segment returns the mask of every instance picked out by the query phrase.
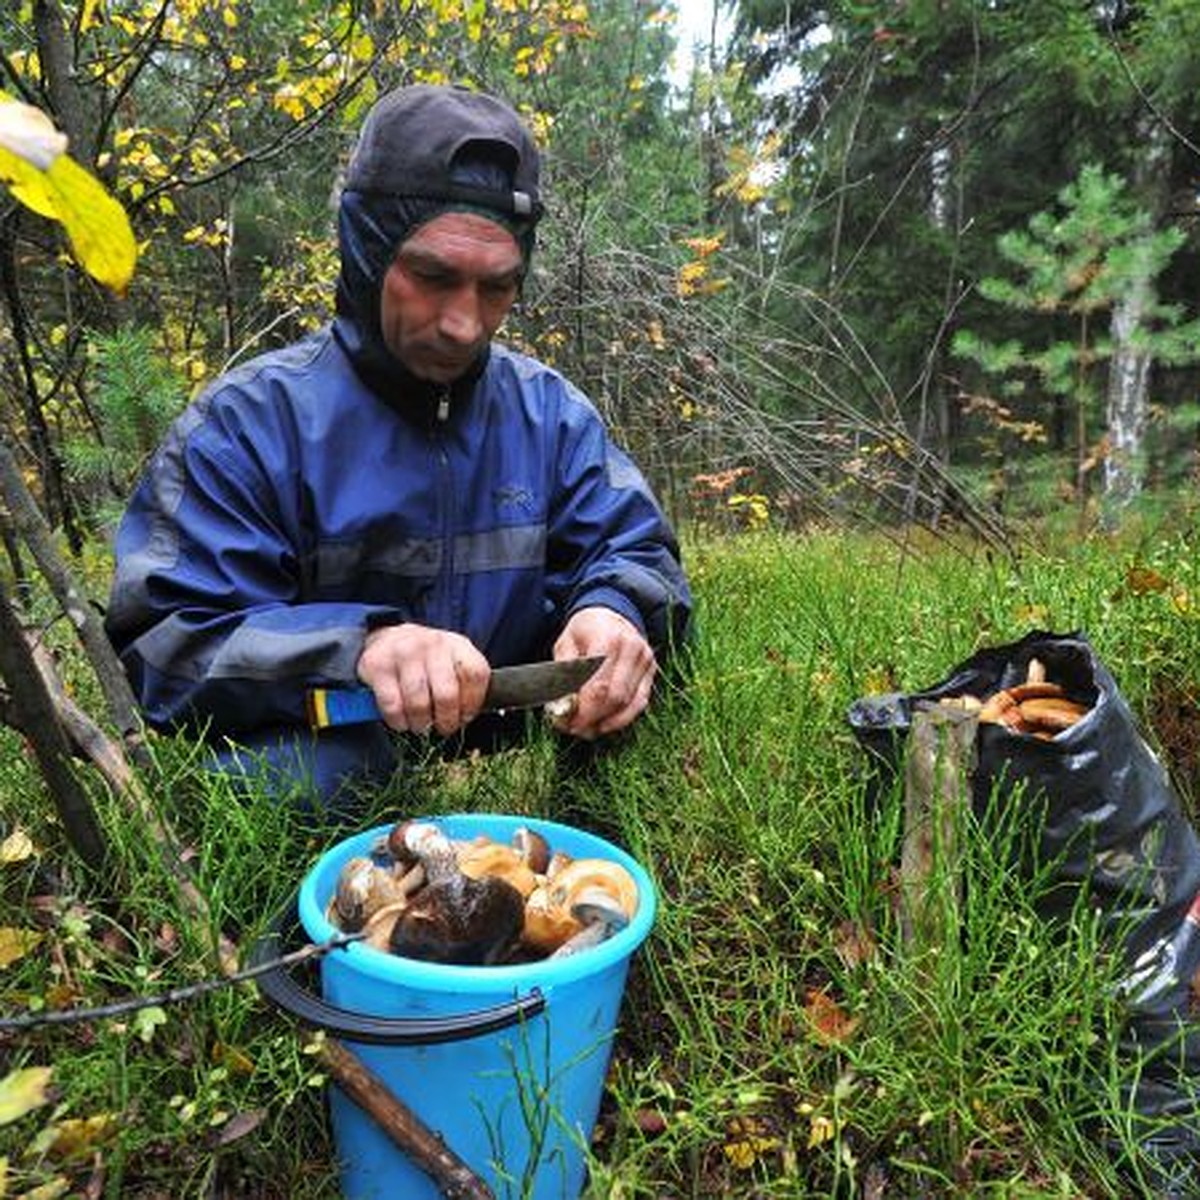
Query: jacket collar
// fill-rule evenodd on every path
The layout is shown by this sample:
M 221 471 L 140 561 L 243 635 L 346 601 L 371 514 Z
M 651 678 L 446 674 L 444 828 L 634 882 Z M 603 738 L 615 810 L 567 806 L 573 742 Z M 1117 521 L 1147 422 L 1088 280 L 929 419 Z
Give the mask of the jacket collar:
M 435 383 L 415 376 L 378 341 L 365 335 L 357 322 L 342 313 L 333 320 L 333 335 L 347 355 L 364 384 L 395 412 L 416 423 L 433 423 L 446 420 L 468 403 L 490 360 L 490 347 L 485 348 L 464 374 L 450 384 Z

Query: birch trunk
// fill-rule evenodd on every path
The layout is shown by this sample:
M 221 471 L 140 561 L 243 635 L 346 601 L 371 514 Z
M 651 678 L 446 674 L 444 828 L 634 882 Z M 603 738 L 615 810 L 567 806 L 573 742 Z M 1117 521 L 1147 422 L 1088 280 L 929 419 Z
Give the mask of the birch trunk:
M 1104 506 L 1107 524 L 1118 524 L 1120 512 L 1140 493 L 1144 477 L 1143 444 L 1147 418 L 1149 381 L 1152 358 L 1150 352 L 1133 339 L 1156 300 L 1154 284 L 1146 275 L 1139 275 L 1113 308 L 1111 319 L 1112 355 L 1109 367 L 1106 403 L 1106 421 L 1109 445 L 1104 464 Z
M 1146 326 L 1157 302 L 1157 289 L 1149 262 L 1132 278 L 1129 289 L 1114 305 L 1111 316 L 1111 353 L 1106 398 L 1106 420 L 1109 448 L 1104 464 L 1103 524 L 1111 529 L 1119 525 L 1121 513 L 1140 493 L 1144 479 L 1144 443 L 1149 401 L 1149 385 L 1153 356 L 1147 348 L 1137 345 L 1137 333 Z M 1133 192 L 1157 221 L 1165 208 L 1170 162 L 1170 144 L 1162 124 L 1147 114 L 1137 121 L 1139 140 L 1144 149 L 1134 168 Z

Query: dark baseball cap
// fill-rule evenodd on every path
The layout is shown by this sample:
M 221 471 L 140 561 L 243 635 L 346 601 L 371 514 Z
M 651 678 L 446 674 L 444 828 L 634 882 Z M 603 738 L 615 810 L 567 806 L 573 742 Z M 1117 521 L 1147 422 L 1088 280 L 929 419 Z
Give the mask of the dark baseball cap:
M 539 158 L 536 146 L 517 114 L 504 102 L 490 95 L 461 87 L 418 84 L 398 89 L 378 99 L 366 118 L 348 169 L 346 189 L 377 195 L 434 199 L 491 209 L 519 222 L 535 223 L 543 211 L 538 194 Z M 510 186 L 484 186 L 462 182 L 461 162 L 481 159 L 499 165 Z

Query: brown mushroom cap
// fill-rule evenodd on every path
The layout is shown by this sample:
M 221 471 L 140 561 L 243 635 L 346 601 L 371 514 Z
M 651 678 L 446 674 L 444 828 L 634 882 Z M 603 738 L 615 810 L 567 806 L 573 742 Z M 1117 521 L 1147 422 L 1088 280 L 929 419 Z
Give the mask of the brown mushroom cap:
M 551 857 L 549 844 L 542 834 L 525 826 L 520 826 L 512 836 L 512 846 L 525 864 L 536 874 L 545 874 Z
M 551 953 L 582 929 L 582 923 L 564 906 L 553 901 L 548 886 L 543 885 L 534 890 L 526 900 L 522 933 L 522 941 L 532 948 L 547 954 Z
M 343 866 L 338 878 L 328 914 L 332 922 L 345 932 L 355 932 L 363 928 L 376 912 L 385 906 L 406 901 L 408 890 L 388 870 L 367 857 L 351 857 Z
M 416 856 L 409 847 L 407 841 L 407 833 L 414 822 L 407 820 L 396 823 L 389 832 L 386 839 L 386 849 L 396 863 L 403 866 L 408 866 L 416 861 Z
M 537 880 L 533 870 L 523 860 L 517 849 L 495 842 L 486 842 L 479 845 L 469 845 L 458 853 L 458 865 L 463 874 L 473 879 L 481 879 L 485 877 L 498 877 L 513 886 L 524 897 L 528 897 L 537 886 Z
M 611 860 L 596 858 L 575 859 L 561 870 L 549 884 L 551 901 L 569 910 L 578 901 L 582 894 L 596 889 L 607 893 L 628 919 L 632 918 L 638 907 L 638 894 L 636 882 L 624 867 Z
M 1059 731 L 1069 728 L 1083 717 L 1089 710 L 1083 705 L 1065 698 L 1041 697 L 1024 700 L 1020 706 L 1023 717 L 1031 725 Z

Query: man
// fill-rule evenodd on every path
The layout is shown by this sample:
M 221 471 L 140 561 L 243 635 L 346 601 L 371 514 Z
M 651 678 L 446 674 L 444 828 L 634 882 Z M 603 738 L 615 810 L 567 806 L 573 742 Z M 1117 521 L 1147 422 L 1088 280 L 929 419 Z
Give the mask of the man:
M 561 729 L 576 739 L 595 740 L 627 728 L 647 707 L 659 661 L 684 635 L 691 603 L 674 536 L 637 468 L 610 440 L 592 404 L 558 373 L 490 342 L 520 292 L 541 211 L 537 149 L 512 109 L 493 97 L 457 88 L 413 86 L 385 95 L 369 113 L 349 168 L 339 211 L 341 264 L 335 320 L 311 338 L 238 367 L 214 383 L 177 421 L 136 490 L 118 534 L 116 575 L 106 623 L 151 726 L 200 729 L 258 753 L 289 777 L 305 772 L 326 799 L 349 777 L 383 778 L 394 766 L 393 743 L 379 724 L 307 733 L 304 700 L 310 688 L 368 685 L 391 730 L 460 735 L 479 713 L 492 667 L 551 657 L 607 656 Z

